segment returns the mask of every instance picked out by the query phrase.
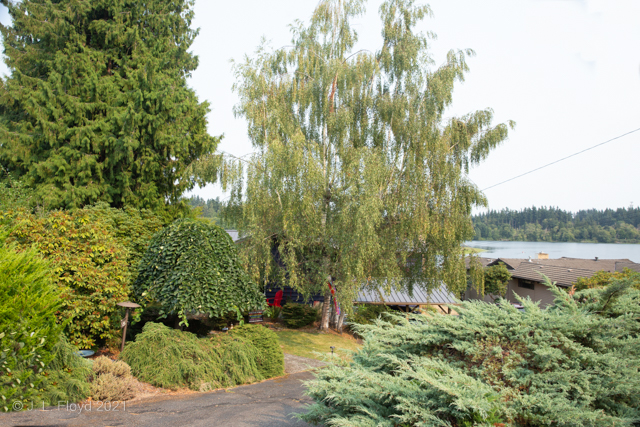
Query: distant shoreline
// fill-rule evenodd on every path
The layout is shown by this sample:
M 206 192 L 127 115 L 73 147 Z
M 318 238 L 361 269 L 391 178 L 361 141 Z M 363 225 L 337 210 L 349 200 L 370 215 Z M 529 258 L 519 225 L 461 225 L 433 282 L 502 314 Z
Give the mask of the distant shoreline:
M 569 244 L 574 243 L 597 244 L 607 244 L 632 245 L 636 245 L 640 244 L 640 241 L 634 241 L 626 242 L 628 241 L 602 242 L 585 240 L 577 241 L 572 241 L 568 242 L 560 241 L 534 240 L 491 240 L 487 239 L 480 240 L 474 239 L 469 242 L 509 242 L 532 243 L 562 243 Z M 477 249 L 476 247 L 471 249 Z

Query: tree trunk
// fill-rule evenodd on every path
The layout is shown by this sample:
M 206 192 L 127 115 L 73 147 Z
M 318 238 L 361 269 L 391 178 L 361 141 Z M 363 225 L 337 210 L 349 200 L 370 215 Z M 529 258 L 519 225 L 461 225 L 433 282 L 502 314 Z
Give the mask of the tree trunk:
M 327 290 L 325 291 L 324 300 L 322 308 L 322 318 L 320 326 L 320 330 L 328 330 L 329 326 L 331 307 L 331 293 L 329 288 L 327 286 Z
M 337 323 L 336 328 L 340 333 L 342 333 L 343 323 L 344 325 L 345 311 L 343 310 L 341 310 Z
M 338 317 L 337 312 L 334 307 L 336 303 L 335 295 L 334 297 L 333 295 L 330 307 L 330 314 L 331 312 L 330 319 L 330 327 L 334 329 L 337 329 Z

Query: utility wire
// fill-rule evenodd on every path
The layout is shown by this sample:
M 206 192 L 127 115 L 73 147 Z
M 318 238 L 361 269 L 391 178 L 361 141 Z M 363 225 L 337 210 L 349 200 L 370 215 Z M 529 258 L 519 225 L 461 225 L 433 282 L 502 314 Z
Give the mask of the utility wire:
M 603 142 L 570 155 L 547 164 L 514 177 L 511 178 L 481 190 L 481 191 L 485 191 L 516 179 L 529 174 L 547 167 L 583 153 L 618 139 L 636 132 L 640 131 L 640 128 L 636 129 Z

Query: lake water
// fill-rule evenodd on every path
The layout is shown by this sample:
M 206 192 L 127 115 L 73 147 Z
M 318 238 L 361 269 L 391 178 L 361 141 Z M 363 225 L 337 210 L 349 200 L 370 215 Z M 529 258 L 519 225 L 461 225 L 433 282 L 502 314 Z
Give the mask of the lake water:
M 479 256 L 497 258 L 497 257 L 508 258 L 537 258 L 537 254 L 540 252 L 548 253 L 550 258 L 555 258 L 566 257 L 592 259 L 596 257 L 603 259 L 628 259 L 635 262 L 640 263 L 640 244 L 604 244 L 590 243 L 530 242 L 508 241 L 470 241 L 465 243 L 466 246 L 476 248 L 485 249 L 486 251 L 479 254 Z

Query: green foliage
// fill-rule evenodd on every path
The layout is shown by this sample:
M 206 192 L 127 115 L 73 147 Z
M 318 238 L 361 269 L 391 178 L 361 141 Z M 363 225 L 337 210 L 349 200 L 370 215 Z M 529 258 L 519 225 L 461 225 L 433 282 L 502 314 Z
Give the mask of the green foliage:
M 84 208 L 84 212 L 94 221 L 107 225 L 112 236 L 123 246 L 127 249 L 127 263 L 129 267 L 131 281 L 134 281 L 138 271 L 138 265 L 149 245 L 153 237 L 163 226 L 163 222 L 161 218 L 150 210 L 127 207 L 121 209 L 111 208 L 107 203 L 98 203 L 98 204 Z
M 484 268 L 484 293 L 490 295 L 494 295 L 502 297 L 506 296 L 507 286 L 512 277 L 510 272 L 504 263 L 500 262 L 499 264 Z
M 193 196 L 187 200 L 190 207 L 194 208 L 198 213 L 201 218 L 205 218 L 226 229 L 234 229 L 236 225 L 224 219 L 222 213 L 223 204 L 218 196 L 216 199 L 204 199 L 198 196 Z
M 627 268 L 626 268 L 621 272 L 615 272 L 599 271 L 589 278 L 579 278 L 574 285 L 574 289 L 577 291 L 588 289 L 600 289 L 608 286 L 615 281 L 630 278 L 633 282 L 633 286 L 640 291 L 640 272 L 635 272 Z
M 368 326 L 360 326 L 357 331 L 365 337 L 364 348 L 353 356 L 353 362 L 347 367 L 329 367 L 317 373 L 316 379 L 308 383 L 308 393 L 316 402 L 302 418 L 329 426 L 488 426 L 502 425 L 529 427 L 548 425 L 573 427 L 584 426 L 631 426 L 640 416 L 640 291 L 633 289 L 629 278 L 602 289 L 593 289 L 570 295 L 547 284 L 556 297 L 555 306 L 545 309 L 528 299 L 520 301 L 526 311 L 520 312 L 508 303 L 488 304 L 480 301 L 464 302 L 456 308 L 460 316 L 413 316 L 409 321 L 400 316 Z
M 13 229 L 9 238 L 17 243 L 22 250 L 33 246 L 51 263 L 59 290 L 62 306 L 57 313 L 58 321 L 66 324 L 66 333 L 72 343 L 82 348 L 90 348 L 98 343 L 111 338 L 119 331 L 119 311 L 116 304 L 127 300 L 128 296 L 129 272 L 127 264 L 127 250 L 113 236 L 109 231 L 110 225 L 101 221 L 87 211 L 77 210 L 72 212 L 55 211 L 43 216 L 32 215 L 24 211 L 18 212 L 12 218 Z
M 382 304 L 358 304 L 352 316 L 350 316 L 349 320 L 349 324 L 369 325 L 373 324 L 375 320 L 381 317 L 382 313 L 386 313 L 391 311 L 386 305 Z
M 277 335 L 268 328 L 261 325 L 254 325 L 246 324 L 230 330 L 229 334 L 234 337 L 238 336 L 247 340 L 257 348 L 257 365 L 261 376 L 265 379 L 284 375 L 284 353 L 280 346 Z
M 230 312 L 245 312 L 262 308 L 265 303 L 264 295 L 258 287 L 243 270 L 237 258 L 237 250 L 230 237 L 223 229 L 207 222 L 188 219 L 181 219 L 166 227 L 155 236 L 140 264 L 139 276 L 134 284 L 134 290 L 139 300 L 156 301 L 161 304 L 160 315 L 164 316 L 177 314 L 183 324 L 188 324 L 187 316 L 201 314 L 211 317 L 223 317 Z
M 507 240 L 530 241 L 586 242 L 611 243 L 615 242 L 640 243 L 640 208 L 631 207 L 626 208 L 598 210 L 592 209 L 579 211 L 574 213 L 551 207 L 527 208 L 517 212 L 506 208 L 501 211 L 492 211 L 474 216 L 473 221 L 475 229 L 475 240 Z
M 104 201 L 115 207 L 131 206 L 163 211 L 168 203 L 181 205 L 178 201 L 184 191 L 214 179 L 213 171 L 188 169 L 195 160 L 212 154 L 220 140 L 206 134 L 208 104 L 198 102 L 195 92 L 186 83 L 199 61 L 189 50 L 198 32 L 192 25 L 194 0 L 129 2 L 119 1 L 95 1 L 78 3 L 72 0 L 52 1 L 24 0 L 19 2 L 3 2 L 11 18 L 11 25 L 0 27 L 9 75 L 0 84 L 0 136 L 3 142 L 0 148 L 0 161 L 12 172 L 24 178 L 27 185 L 35 188 L 37 197 L 48 207 L 74 208 Z
M 269 306 L 264 309 L 263 316 L 274 320 L 278 320 L 281 316 L 282 312 L 282 307 L 274 306 Z
M 25 209 L 31 207 L 34 201 L 34 191 L 26 186 L 23 181 L 14 179 L 2 168 L 0 183 L 0 212 L 13 211 L 17 209 Z
M 448 119 L 445 112 L 451 104 L 455 85 L 463 80 L 468 69 L 465 58 L 473 51 L 450 51 L 443 65 L 435 68 L 428 49 L 428 36 L 415 30 L 419 22 L 430 13 L 427 6 L 418 6 L 411 0 L 386 0 L 380 8 L 382 34 L 380 46 L 361 49 L 352 22 L 364 12 L 364 0 L 337 1 L 321 0 L 307 25 L 297 21 L 292 27 L 293 45 L 274 50 L 263 44 L 254 57 L 236 65 L 237 114 L 245 118 L 255 154 L 241 159 L 227 158 L 222 175 L 223 185 L 233 189 L 225 213 L 249 239 L 243 246 L 244 262 L 253 278 L 261 284 L 276 279 L 306 295 L 325 290 L 328 275 L 340 291 L 336 296 L 348 311 L 360 287 L 378 277 L 389 288 L 420 283 L 433 290 L 445 282 L 452 290 L 463 292 L 466 286 L 462 242 L 472 237 L 471 207 L 485 203 L 484 196 L 465 175 L 471 166 L 484 160 L 491 150 L 507 138 L 509 124 L 492 125 L 493 111 L 488 109 Z M 420 262 L 406 262 L 412 256 L 420 257 Z
M 300 328 L 308 325 L 316 321 L 318 314 L 317 310 L 307 304 L 287 303 L 282 308 L 283 321 L 288 328 Z
M 90 395 L 90 387 L 89 378 L 91 371 L 92 362 L 79 356 L 77 347 L 73 346 L 63 334 L 59 340 L 52 350 L 52 357 L 51 362 L 47 365 L 45 370 L 44 379 L 40 385 L 38 395 L 34 402 L 34 406 L 56 406 L 60 402 L 78 402 L 83 400 Z
M 91 396 L 93 400 L 102 401 L 124 401 L 132 399 L 135 395 L 135 380 L 131 375 L 131 369 L 125 362 L 121 361 L 114 362 L 104 356 L 94 359 L 91 371 Z
M 227 334 L 217 334 L 209 338 L 199 338 L 193 334 L 169 328 L 161 324 L 147 323 L 134 342 L 127 344 L 121 357 L 131 368 L 133 374 L 140 380 L 159 387 L 174 389 L 185 387 L 195 390 L 203 391 L 253 382 L 262 379 L 258 365 L 258 349 L 248 340 Z
M 3 237 L 0 246 L 0 403 L 0 411 L 12 411 L 11 403 L 15 401 L 23 401 L 28 408 L 27 402 L 35 396 L 40 382 L 44 379 L 43 371 L 53 358 L 52 350 L 61 335 L 61 326 L 56 324 L 55 314 L 61 307 L 59 293 L 53 281 L 53 275 L 50 265 L 40 257 L 34 249 L 28 249 L 20 253 L 16 252 L 13 247 L 7 246 Z

